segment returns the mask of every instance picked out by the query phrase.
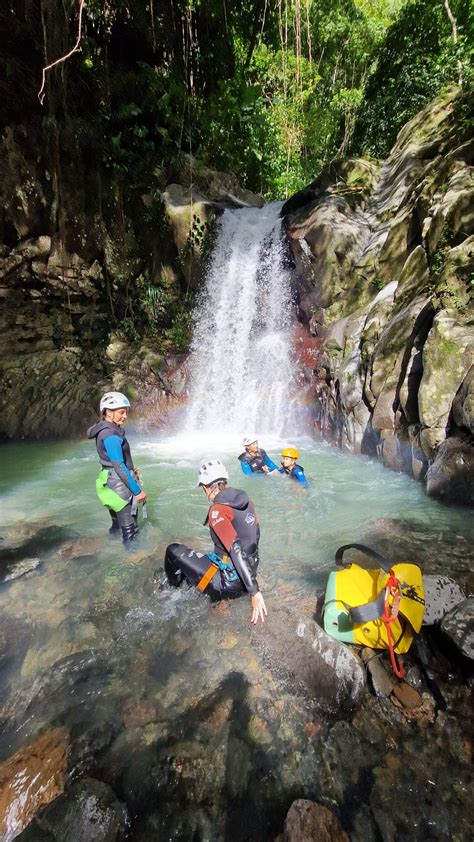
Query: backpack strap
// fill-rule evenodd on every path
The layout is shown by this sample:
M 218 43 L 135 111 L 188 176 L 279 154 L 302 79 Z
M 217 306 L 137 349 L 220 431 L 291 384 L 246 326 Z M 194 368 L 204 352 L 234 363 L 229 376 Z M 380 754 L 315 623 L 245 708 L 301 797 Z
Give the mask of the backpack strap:
M 335 561 L 337 565 L 343 566 L 347 566 L 352 562 L 343 562 L 343 556 L 345 551 L 351 548 L 358 550 L 362 552 L 377 561 L 380 567 L 387 573 L 391 570 L 392 564 L 380 554 L 366 545 L 355 543 L 344 545 L 338 548 L 335 555 Z
M 367 603 L 352 607 L 346 606 L 350 619 L 352 623 L 362 623 L 371 622 L 378 619 L 383 616 L 385 607 L 385 590 L 384 588 L 377 598 Z M 364 544 L 353 543 L 339 547 L 335 555 L 336 564 L 345 567 L 350 566 L 351 562 L 344 562 L 343 557 L 346 550 L 351 549 L 356 549 L 378 562 L 378 566 L 386 573 L 389 573 L 392 566 L 390 562 L 377 552 Z

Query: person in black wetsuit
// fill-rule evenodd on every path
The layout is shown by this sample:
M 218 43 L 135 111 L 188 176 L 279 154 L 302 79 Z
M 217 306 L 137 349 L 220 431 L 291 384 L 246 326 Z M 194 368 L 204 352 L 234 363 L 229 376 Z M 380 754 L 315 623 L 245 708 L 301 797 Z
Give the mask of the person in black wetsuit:
M 253 474 L 270 474 L 277 473 L 278 469 L 275 463 L 271 460 L 266 451 L 258 447 L 258 440 L 251 436 L 244 438 L 243 443 L 245 450 L 238 458 L 241 464 L 242 473 L 249 476 Z
M 88 439 L 95 438 L 97 451 L 101 466 L 101 470 L 96 482 L 97 494 L 101 503 L 109 510 L 112 520 L 112 525 L 109 531 L 111 535 L 122 533 L 123 545 L 128 549 L 138 534 L 137 517 L 137 504 L 146 502 L 146 496 L 139 483 L 138 473 L 134 467 L 129 445 L 123 428 L 130 404 L 126 396 L 118 392 L 108 392 L 101 399 L 100 404 L 101 420 L 87 430 Z
M 258 549 L 260 534 L 259 522 L 252 502 L 244 491 L 228 487 L 228 472 L 220 460 L 211 460 L 202 465 L 199 472 L 198 483 L 203 489 L 210 504 L 206 520 L 214 546 L 213 551 L 205 554 L 196 551 L 183 544 L 173 543 L 167 547 L 164 564 L 166 576 L 170 585 L 179 586 L 184 579 L 215 600 L 239 597 L 246 593 L 250 596 L 252 608 L 251 622 L 255 624 L 259 619 L 263 622 L 267 612 L 264 599 L 259 589 L 256 574 L 259 562 Z

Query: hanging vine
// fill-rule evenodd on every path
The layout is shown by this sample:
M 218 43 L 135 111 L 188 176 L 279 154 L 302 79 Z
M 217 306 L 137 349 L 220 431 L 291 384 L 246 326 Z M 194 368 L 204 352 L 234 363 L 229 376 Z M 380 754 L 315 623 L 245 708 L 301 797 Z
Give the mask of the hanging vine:
M 76 42 L 73 48 L 68 53 L 43 67 L 42 74 L 42 81 L 40 89 L 38 92 L 38 98 L 41 105 L 43 105 L 45 94 L 46 75 L 47 71 L 64 62 L 76 52 L 80 50 L 80 46 L 82 34 L 82 17 L 85 0 L 79 0 L 78 21 L 78 33 Z

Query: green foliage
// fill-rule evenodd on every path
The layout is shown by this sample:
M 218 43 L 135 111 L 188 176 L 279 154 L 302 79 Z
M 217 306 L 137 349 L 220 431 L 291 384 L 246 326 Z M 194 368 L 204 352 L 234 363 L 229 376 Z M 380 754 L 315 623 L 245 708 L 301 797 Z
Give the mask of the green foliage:
M 447 84 L 459 81 L 460 70 L 467 85 L 472 54 L 473 15 L 470 0 L 451 0 L 451 6 L 458 24 L 458 44 L 454 44 L 451 24 L 447 15 L 443 0 L 409 0 L 397 19 L 388 29 L 380 46 L 377 62 L 368 79 L 359 111 L 351 151 L 356 154 L 369 154 L 383 158 L 387 156 L 399 130 L 410 119 Z
M 133 342 L 138 342 L 140 338 L 140 333 L 139 328 L 136 323 L 133 317 L 127 316 L 122 319 L 120 323 L 119 328 L 121 332 L 128 341 Z
M 174 317 L 171 327 L 165 334 L 167 339 L 171 341 L 175 350 L 179 352 L 183 352 L 188 349 L 191 341 L 192 321 L 191 311 L 183 306 L 179 313 Z
M 378 277 L 380 276 L 376 276 L 369 282 L 379 291 L 380 291 L 384 288 L 385 284 L 385 283 L 382 278 Z

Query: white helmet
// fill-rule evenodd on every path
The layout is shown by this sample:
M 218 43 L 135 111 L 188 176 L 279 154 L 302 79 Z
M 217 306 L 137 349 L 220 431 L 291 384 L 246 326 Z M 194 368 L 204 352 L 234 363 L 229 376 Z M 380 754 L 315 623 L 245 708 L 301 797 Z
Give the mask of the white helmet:
M 127 397 L 123 393 L 112 391 L 103 395 L 100 401 L 100 413 L 107 409 L 114 410 L 122 408 L 130 408 L 130 403 Z
M 211 460 L 200 465 L 198 479 L 198 485 L 209 485 L 221 479 L 229 480 L 229 475 L 227 470 L 223 463 L 219 460 Z
M 246 447 L 258 441 L 258 436 L 254 435 L 255 436 L 246 436 L 243 440 L 243 446 Z

